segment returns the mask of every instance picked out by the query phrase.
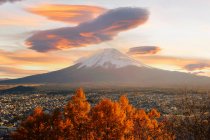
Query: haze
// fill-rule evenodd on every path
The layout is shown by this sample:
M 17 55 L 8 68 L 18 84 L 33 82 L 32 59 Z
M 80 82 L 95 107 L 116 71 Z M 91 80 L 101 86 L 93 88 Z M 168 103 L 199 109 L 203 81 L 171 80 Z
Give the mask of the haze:
M 124 53 L 126 53 L 131 57 L 153 67 L 168 70 L 185 72 L 200 75 L 210 76 L 210 42 L 209 38 L 210 34 L 210 20 L 209 16 L 210 10 L 210 1 L 206 0 L 199 1 L 193 0 L 189 0 L 165 1 L 161 0 L 151 1 L 146 0 L 130 1 L 126 0 L 122 1 L 113 1 L 109 0 L 103 1 L 94 0 L 90 1 L 72 0 L 44 0 L 19 0 L 15 1 L 0 0 L 0 79 L 9 78 L 17 78 L 35 74 L 43 73 L 60 69 L 73 65 L 78 58 L 87 56 L 92 54 L 99 50 L 106 48 L 114 48 Z

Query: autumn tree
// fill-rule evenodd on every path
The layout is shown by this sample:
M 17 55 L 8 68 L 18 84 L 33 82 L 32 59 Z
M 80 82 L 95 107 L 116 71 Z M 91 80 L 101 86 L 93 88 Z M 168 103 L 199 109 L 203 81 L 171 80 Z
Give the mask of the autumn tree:
M 76 90 L 76 94 L 74 97 L 73 95 L 70 101 L 69 101 L 65 107 L 64 111 L 64 115 L 66 119 L 67 120 L 71 121 L 73 125 L 73 132 L 75 139 L 88 139 L 90 136 L 90 132 L 89 125 L 90 121 L 89 114 L 90 108 L 90 104 L 87 102 L 86 97 L 82 88 L 78 88 L 80 89 Z
M 51 126 L 51 140 L 63 140 L 70 139 L 68 140 L 74 139 L 73 130 L 73 125 L 70 119 L 66 118 L 68 119 L 63 119 L 63 115 L 61 111 L 59 109 L 55 109 L 52 114 L 50 118 Z
M 36 139 L 43 140 L 50 140 L 50 128 L 51 130 L 50 123 L 50 119 L 49 115 L 44 113 L 41 107 L 36 107 L 32 115 L 29 116 L 26 120 L 22 122 L 18 129 L 17 128 L 16 132 L 12 133 L 12 138 L 15 140 L 38 140 Z
M 119 100 L 119 104 L 121 108 L 121 109 L 124 113 L 125 114 L 125 118 L 123 124 L 124 122 L 124 128 L 123 126 L 122 130 L 124 133 L 124 138 L 127 139 L 131 139 L 133 138 L 134 128 L 134 120 L 133 122 L 135 111 L 136 113 L 136 109 L 130 104 L 129 105 L 129 101 L 127 97 L 123 95 L 124 96 L 121 96 Z
M 82 89 L 77 89 L 75 94 L 63 109 L 56 109 L 51 113 L 47 114 L 43 112 L 42 108 L 38 107 L 33 112 L 26 120 L 22 122 L 18 129 L 12 135 L 13 139 L 18 140 L 25 140 L 23 139 L 32 140 L 119 140 L 132 140 L 136 139 L 141 140 L 160 140 L 164 139 L 169 140 L 174 139 L 169 137 L 169 131 L 165 131 L 165 123 L 156 120 L 160 117 L 160 113 L 154 109 L 147 113 L 142 109 L 137 109 L 132 106 L 126 96 L 121 96 L 119 101 L 113 101 L 109 99 L 103 99 L 97 104 L 91 108 L 90 104 L 87 102 L 86 97 Z
M 94 132 L 94 137 L 99 139 L 112 140 L 120 139 L 123 137 L 124 131 L 122 131 L 124 126 L 124 121 L 126 117 L 125 114 L 118 103 L 119 102 L 112 102 L 112 101 L 108 99 L 104 99 L 94 107 L 91 110 L 91 116 L 92 122 L 91 122 L 93 129 L 94 127 L 93 134 Z

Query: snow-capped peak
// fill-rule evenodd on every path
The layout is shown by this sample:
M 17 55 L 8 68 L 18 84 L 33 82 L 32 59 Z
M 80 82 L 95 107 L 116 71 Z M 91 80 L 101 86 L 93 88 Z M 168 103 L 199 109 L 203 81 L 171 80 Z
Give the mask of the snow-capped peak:
M 80 64 L 81 65 L 77 68 L 88 67 L 90 67 L 95 68 L 95 67 L 112 68 L 120 68 L 128 66 L 149 67 L 137 61 L 122 53 L 115 49 L 109 48 L 111 49 L 105 49 L 89 57 L 84 59 L 80 59 L 80 60 L 76 62 Z

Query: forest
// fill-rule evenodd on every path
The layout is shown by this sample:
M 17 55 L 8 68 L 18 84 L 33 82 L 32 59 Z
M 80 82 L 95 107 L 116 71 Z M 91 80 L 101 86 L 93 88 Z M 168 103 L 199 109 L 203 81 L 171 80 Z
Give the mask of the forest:
M 52 112 L 48 113 L 43 111 L 42 107 L 36 107 L 31 115 L 26 118 L 20 125 L 15 132 L 10 133 L 13 140 L 19 140 L 92 140 L 173 140 L 177 139 L 196 140 L 210 140 L 210 125 L 209 106 L 207 105 L 200 108 L 195 108 L 200 110 L 200 114 L 194 113 L 188 104 L 187 113 L 183 116 L 178 116 L 174 115 L 169 117 L 161 115 L 155 107 L 149 111 L 142 109 L 136 108 L 130 104 L 126 96 L 121 96 L 117 102 L 107 98 L 103 99 L 93 107 L 88 101 L 82 88 L 79 88 L 64 107 L 56 109 Z

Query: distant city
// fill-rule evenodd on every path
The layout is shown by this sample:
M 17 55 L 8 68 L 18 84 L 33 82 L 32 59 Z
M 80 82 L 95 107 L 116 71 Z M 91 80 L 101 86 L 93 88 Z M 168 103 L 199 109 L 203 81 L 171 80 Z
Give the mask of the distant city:
M 114 100 L 118 100 L 122 95 L 126 95 L 133 106 L 137 108 L 141 108 L 147 111 L 152 110 L 150 109 L 155 108 L 159 111 L 164 115 L 183 115 L 184 111 L 183 106 L 185 101 L 195 102 L 199 105 L 202 105 L 208 102 L 210 95 L 207 91 L 199 91 L 201 92 L 191 90 L 189 91 L 170 89 L 163 89 L 143 88 L 113 89 L 109 89 L 103 88 L 105 89 L 87 89 L 86 92 L 87 99 L 93 107 L 97 103 L 104 98 L 108 98 Z M 20 93 L 20 91 L 14 91 L 14 88 L 12 91 L 8 90 L 13 94 L 4 93 L 2 89 L 3 94 L 0 94 L 0 126 L 9 127 L 17 127 L 21 121 L 31 114 L 34 108 L 38 106 L 42 107 L 45 112 L 50 112 L 57 108 L 62 109 L 65 104 L 69 101 L 74 94 L 74 89 L 61 91 L 57 90 L 55 91 L 51 90 L 43 91 L 26 91 L 29 93 Z M 29 87 L 19 87 L 15 89 L 29 89 Z

